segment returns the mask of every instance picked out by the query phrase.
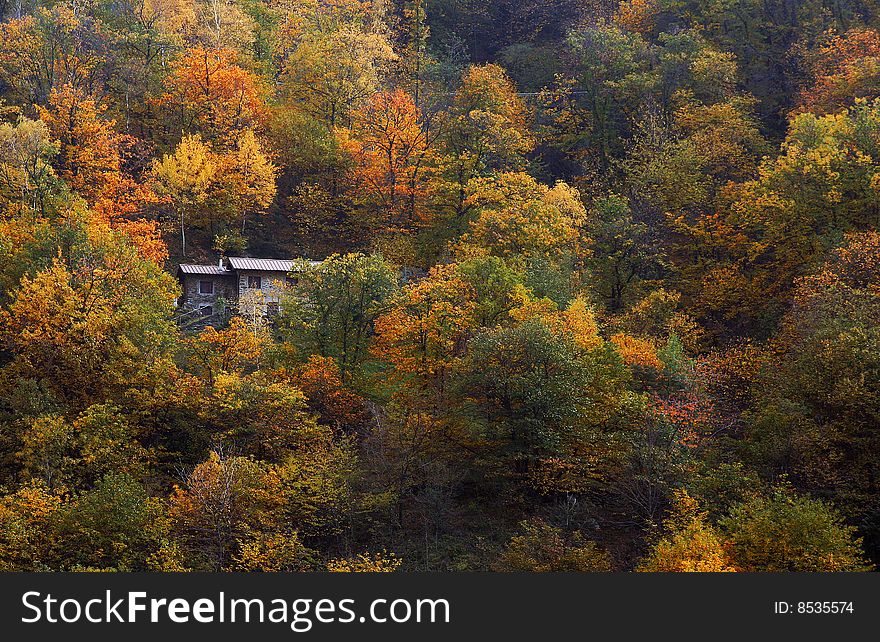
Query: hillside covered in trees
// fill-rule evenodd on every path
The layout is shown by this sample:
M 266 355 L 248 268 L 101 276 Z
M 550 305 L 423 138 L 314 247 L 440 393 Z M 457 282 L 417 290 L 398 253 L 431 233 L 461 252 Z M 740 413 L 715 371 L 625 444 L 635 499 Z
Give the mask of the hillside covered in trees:
M 0 570 L 230 570 L 827 571 L 872 569 L 880 553 L 880 3 L 866 0 L 0 0 Z M 279 316 L 239 315 L 195 333 L 180 327 L 174 271 L 180 263 L 216 263 L 223 255 L 312 259 L 287 289 Z

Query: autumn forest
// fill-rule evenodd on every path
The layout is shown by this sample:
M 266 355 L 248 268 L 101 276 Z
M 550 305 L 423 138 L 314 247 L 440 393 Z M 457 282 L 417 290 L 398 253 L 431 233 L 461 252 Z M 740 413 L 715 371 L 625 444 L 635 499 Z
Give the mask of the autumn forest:
M 860 0 L 0 0 L 0 571 L 868 571 L 880 558 L 880 1 Z M 303 260 L 273 315 L 230 313 L 194 326 L 182 311 L 179 264 L 215 265 L 229 256 Z

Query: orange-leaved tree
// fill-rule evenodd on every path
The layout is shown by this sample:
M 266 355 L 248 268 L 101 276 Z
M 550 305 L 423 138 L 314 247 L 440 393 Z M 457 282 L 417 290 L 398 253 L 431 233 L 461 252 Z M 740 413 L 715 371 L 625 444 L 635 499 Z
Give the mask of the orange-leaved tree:
M 336 130 L 342 147 L 349 155 L 352 167 L 349 176 L 355 192 L 361 191 L 368 206 L 374 210 L 381 226 L 389 229 L 410 230 L 424 224 L 427 214 L 422 205 L 426 191 L 425 176 L 425 163 L 430 150 L 431 137 L 421 111 L 416 106 L 411 96 L 401 89 L 376 94 L 368 104 L 353 113 L 351 128 Z
M 391 364 L 399 375 L 415 378 L 417 388 L 434 393 L 439 403 L 443 398 L 449 373 L 463 354 L 469 331 L 472 325 L 475 307 L 473 290 L 457 272 L 455 265 L 438 265 L 433 268 L 427 277 L 404 288 L 399 302 L 375 321 L 376 335 L 372 349 L 376 355 Z
M 166 85 L 167 91 L 159 99 L 160 104 L 166 105 L 179 114 L 181 128 L 188 133 L 199 132 L 205 139 L 221 145 L 233 146 L 239 133 L 245 129 L 253 129 L 261 124 L 265 115 L 264 89 L 258 77 L 238 64 L 236 52 L 228 49 L 211 49 L 196 47 L 187 50 L 173 65 Z
M 164 263 L 167 253 L 156 223 L 143 218 L 146 207 L 157 202 L 158 198 L 147 180 L 140 179 L 126 168 L 126 156 L 137 143 L 133 137 L 118 133 L 115 128 L 116 121 L 106 116 L 107 104 L 68 83 L 51 90 L 47 106 L 37 106 L 40 120 L 46 124 L 51 138 L 58 150 L 54 162 L 57 173 L 71 189 L 84 198 L 98 219 L 124 230 L 132 239 L 146 257 L 158 263 Z

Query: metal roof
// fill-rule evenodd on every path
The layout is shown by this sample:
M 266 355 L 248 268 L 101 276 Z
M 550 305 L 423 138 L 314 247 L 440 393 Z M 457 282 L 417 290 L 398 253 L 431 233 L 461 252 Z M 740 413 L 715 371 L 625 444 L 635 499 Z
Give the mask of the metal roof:
M 302 263 L 300 261 L 277 259 L 268 259 L 237 257 L 228 257 L 229 266 L 234 270 L 251 270 L 256 271 L 289 272 Z M 313 264 L 317 262 L 310 262 Z
M 269 272 L 282 272 L 286 273 L 301 267 L 302 261 L 278 259 L 267 259 L 240 257 L 228 257 L 229 268 L 212 264 L 205 265 L 193 264 L 179 264 L 178 271 L 183 274 L 224 276 L 231 276 L 234 270 L 245 270 Z M 312 266 L 319 265 L 320 261 L 311 260 L 306 262 Z
M 181 273 L 186 274 L 210 275 L 225 276 L 229 275 L 232 273 L 224 267 L 216 265 L 180 264 L 178 268 Z

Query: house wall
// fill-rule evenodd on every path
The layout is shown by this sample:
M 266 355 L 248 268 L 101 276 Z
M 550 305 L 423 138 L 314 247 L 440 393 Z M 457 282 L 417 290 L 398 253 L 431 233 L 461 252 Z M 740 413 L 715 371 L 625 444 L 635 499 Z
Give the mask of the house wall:
M 240 308 L 244 311 L 242 306 L 257 305 L 264 314 L 267 303 L 279 303 L 286 287 L 287 272 L 279 272 L 244 270 L 238 270 L 238 297 Z M 249 276 L 260 276 L 262 281 L 259 289 L 248 287 Z
M 184 293 L 182 307 L 191 310 L 197 309 L 204 305 L 210 305 L 214 307 L 216 314 L 219 299 L 230 301 L 235 298 L 234 280 L 229 276 L 225 277 L 214 275 L 185 275 L 183 279 L 183 289 Z M 214 294 L 199 294 L 199 281 L 212 281 L 214 285 Z
M 271 304 L 280 304 L 284 292 L 287 287 L 287 271 L 234 270 L 226 276 L 213 275 L 183 274 L 179 275 L 183 292 L 180 302 L 181 326 L 188 331 L 198 331 L 208 325 L 215 325 L 226 320 L 230 314 L 240 313 L 246 316 L 254 314 L 261 316 L 271 315 L 275 313 L 270 308 Z M 200 294 L 199 289 L 199 281 L 212 281 L 214 285 L 214 294 Z M 213 314 L 207 318 L 196 315 L 194 311 L 205 305 L 213 306 Z M 248 286 L 249 276 L 261 276 L 261 286 L 258 291 Z

